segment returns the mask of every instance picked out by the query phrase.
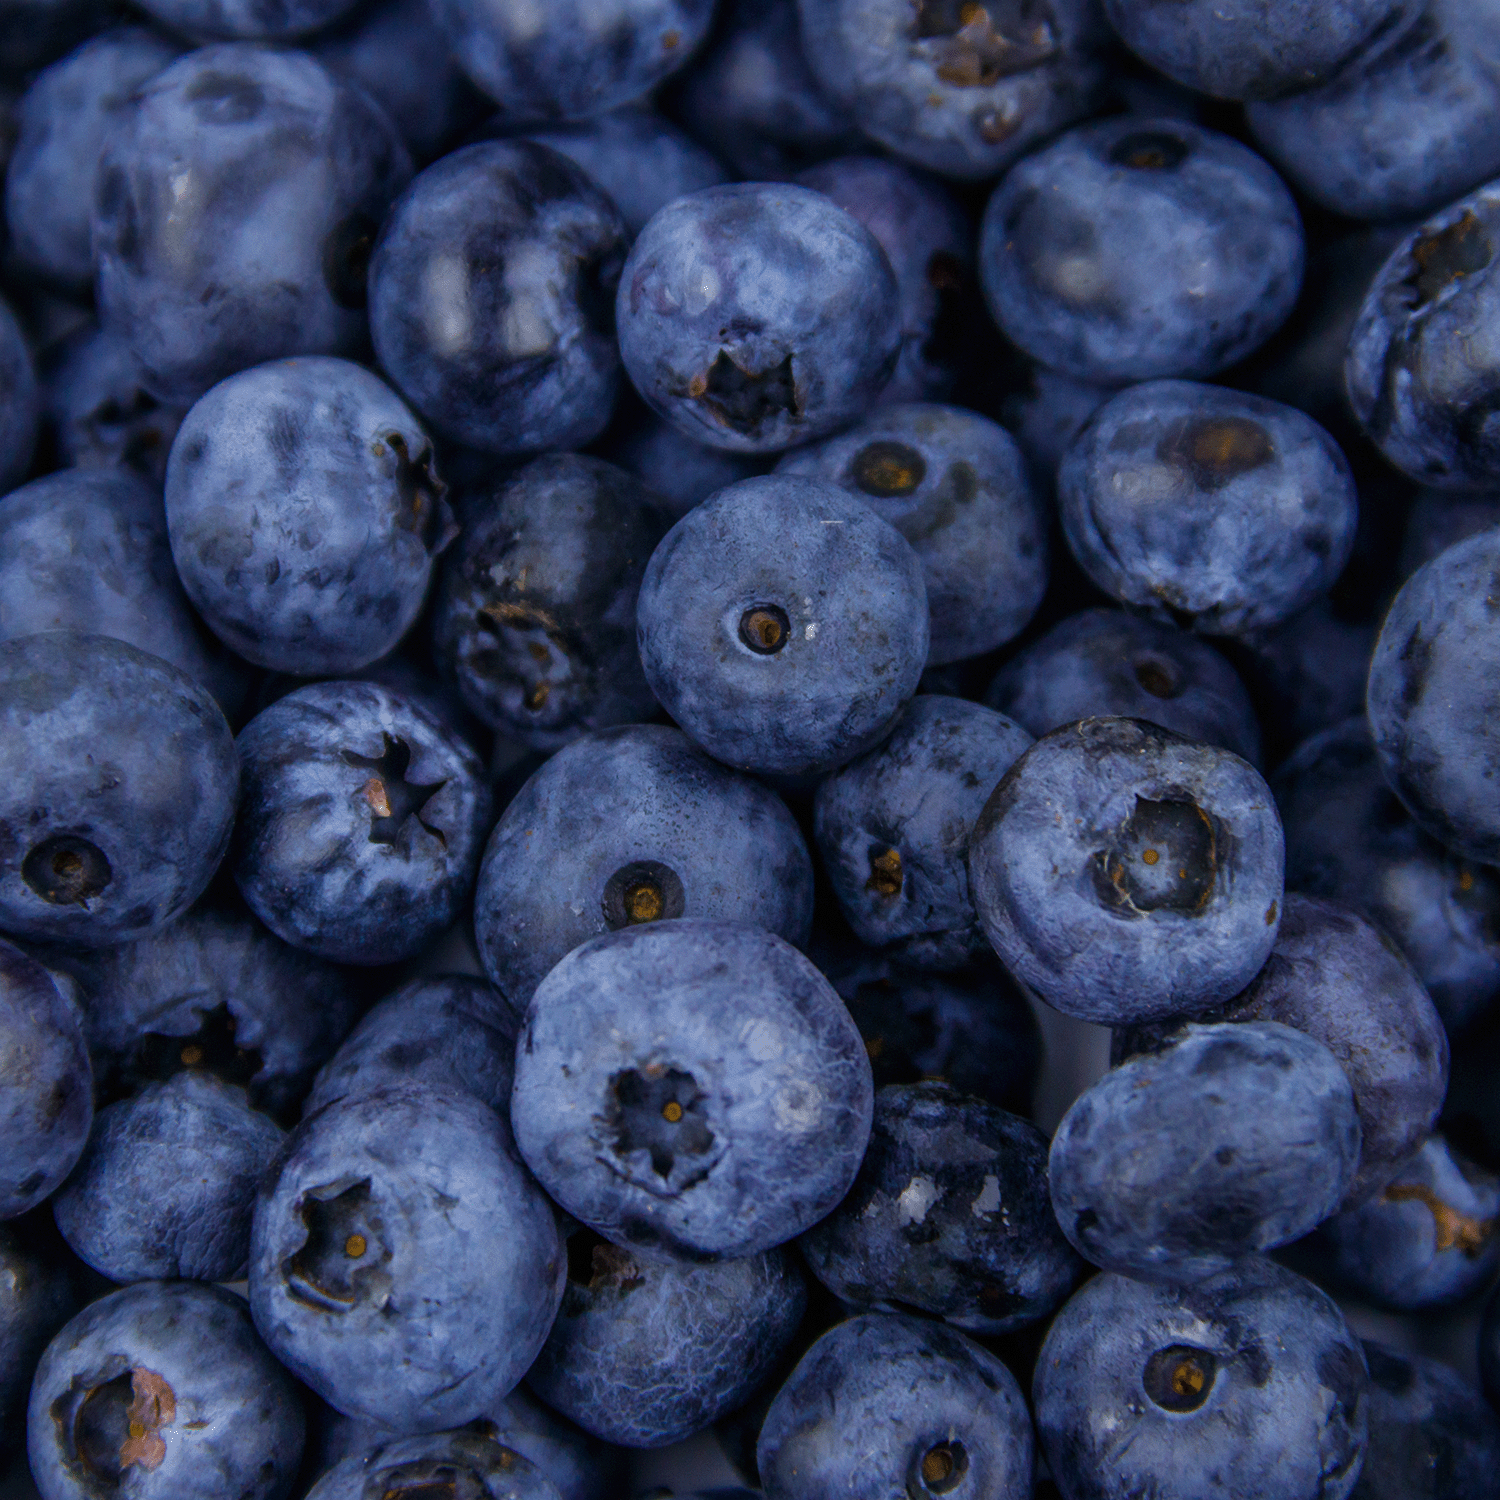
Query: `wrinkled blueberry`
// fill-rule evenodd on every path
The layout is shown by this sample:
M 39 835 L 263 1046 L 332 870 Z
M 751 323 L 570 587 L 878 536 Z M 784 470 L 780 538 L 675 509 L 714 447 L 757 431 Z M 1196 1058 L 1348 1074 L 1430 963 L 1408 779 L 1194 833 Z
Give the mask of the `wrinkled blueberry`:
M 392 1438 L 369 1452 L 350 1456 L 331 1469 L 308 1491 L 308 1500 L 454 1500 L 557 1500 L 558 1492 L 543 1470 L 517 1450 L 490 1435 L 464 1430 Z

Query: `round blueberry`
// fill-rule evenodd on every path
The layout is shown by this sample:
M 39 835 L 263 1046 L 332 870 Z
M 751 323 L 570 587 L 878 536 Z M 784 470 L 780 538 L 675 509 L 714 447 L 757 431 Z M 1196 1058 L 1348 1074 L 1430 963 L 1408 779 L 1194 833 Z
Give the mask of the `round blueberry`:
M 389 1439 L 368 1452 L 349 1456 L 323 1475 L 307 1493 L 307 1500 L 419 1500 L 463 1496 L 481 1500 L 558 1500 L 559 1491 L 539 1466 L 495 1437 L 482 1433 L 463 1430 Z
M 36 438 L 39 414 L 39 395 L 31 354 L 24 335 L 8 304 L 0 298 L 0 494 L 12 488 L 23 479 L 30 465 Z

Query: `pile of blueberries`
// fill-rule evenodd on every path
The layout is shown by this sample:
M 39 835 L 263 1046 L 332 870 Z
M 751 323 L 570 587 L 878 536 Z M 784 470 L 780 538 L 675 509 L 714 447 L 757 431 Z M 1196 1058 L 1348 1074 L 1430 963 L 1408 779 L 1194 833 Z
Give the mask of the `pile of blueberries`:
M 137 0 L 0 0 L 0 1319 L 0 1493 L 54 1500 L 644 1500 L 656 1449 L 719 1500 L 1496 1500 L 1500 1485 L 1500 911 L 1500 0 Z

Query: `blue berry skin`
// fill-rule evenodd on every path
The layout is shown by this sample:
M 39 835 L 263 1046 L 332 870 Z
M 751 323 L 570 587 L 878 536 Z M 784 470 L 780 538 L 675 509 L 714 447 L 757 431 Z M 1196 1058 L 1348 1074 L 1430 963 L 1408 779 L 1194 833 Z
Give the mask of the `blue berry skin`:
M 531 141 L 486 141 L 447 155 L 420 173 L 391 211 L 377 240 L 369 271 L 370 331 L 380 362 L 397 387 L 435 431 L 457 444 L 507 457 L 583 446 L 599 436 L 608 422 L 619 380 L 619 357 L 614 338 L 613 302 L 628 239 L 619 211 L 584 171 L 558 153 Z
M 1364 1467 L 1351 1500 L 1483 1500 L 1494 1493 L 1495 1475 L 1500 1463 L 1500 1422 L 1472 1386 L 1445 1363 L 1364 1340 L 1363 1348 L 1369 1371 L 1369 1446 Z
M 1493 413 L 1500 386 L 1500 366 L 1488 351 L 1488 329 L 1493 325 L 1500 278 L 1495 277 L 1495 246 L 1500 237 L 1500 182 L 1481 189 L 1439 211 L 1401 240 L 1372 281 L 1349 339 L 1345 370 L 1349 403 L 1365 431 L 1391 463 L 1426 486 L 1447 490 L 1486 490 L 1500 484 L 1500 436 Z
M 461 1495 L 479 1500 L 560 1500 L 558 1489 L 540 1468 L 519 1452 L 488 1435 L 464 1430 L 393 1438 L 367 1453 L 348 1457 L 322 1476 L 307 1493 L 307 1500 L 364 1500 L 370 1496 L 435 1495 Z
M 40 406 L 36 376 L 26 339 L 9 305 L 0 299 L 0 494 L 12 488 L 23 479 L 30 465 L 37 434 Z
M 57 1225 L 73 1251 L 97 1271 L 121 1284 L 150 1279 L 234 1280 L 244 1276 L 249 1250 L 252 1212 L 257 1184 L 282 1147 L 283 1133 L 269 1118 L 250 1108 L 244 1090 L 197 1071 L 183 1071 L 99 1112 L 80 1164 L 52 1201 Z
M 858 1179 L 837 1210 L 803 1236 L 799 1243 L 812 1273 L 845 1302 L 886 1311 L 916 1311 L 936 1316 L 973 1334 L 1005 1334 L 1050 1315 L 1067 1297 L 1083 1267 L 1057 1225 L 1048 1189 L 1046 1137 L 1030 1122 L 938 1083 L 925 1082 L 884 1088 L 877 1093 L 872 1137 Z
M 802 948 L 810 936 L 813 914 L 813 866 L 797 822 L 774 791 L 719 766 L 674 728 L 639 724 L 589 735 L 562 750 L 537 770 L 506 809 L 485 850 L 475 901 L 475 936 L 489 978 L 520 1011 L 551 968 L 577 946 L 609 931 L 680 917 L 733 921 L 767 930 Z
M 1283 896 L 1283 834 L 1271 792 L 1254 768 L 1229 752 L 1191 742 L 1142 720 L 1095 719 L 1064 727 L 1041 738 L 1008 772 L 985 805 L 969 841 L 971 897 L 992 946 L 1011 972 L 1059 1011 L 1109 1025 L 1200 1013 L 1231 998 L 1253 979 L 1274 947 Z
M 520 1150 L 552 1198 L 586 1226 L 644 1259 L 721 1260 L 755 1255 L 795 1237 L 838 1205 L 855 1176 L 869 1136 L 873 1090 L 870 1067 L 861 1038 L 839 997 L 807 959 L 774 934 L 726 922 L 682 919 L 609 933 L 577 948 L 552 970 L 531 999 L 518 1042 L 511 1118 Z
M 981 6 L 977 15 L 939 0 L 923 0 L 916 8 L 890 0 L 799 0 L 803 40 L 808 63 L 824 89 L 872 139 L 902 158 L 948 176 L 969 179 L 991 178 L 1051 136 L 1101 106 L 1106 79 L 1103 51 L 1107 30 L 1093 0 L 1055 0 L 1042 12 L 1026 12 L 996 3 Z
M 1500 1180 L 1458 1155 L 1440 1135 L 1433 1135 L 1372 1200 L 1325 1221 L 1309 1245 L 1320 1279 L 1374 1306 L 1401 1312 L 1417 1312 L 1454 1306 L 1487 1287 L 1500 1263 Z
M 8 1432 L 22 1431 L 28 1391 L 39 1359 L 55 1334 L 79 1309 L 79 1297 L 68 1268 L 50 1247 L 35 1246 L 13 1228 L 0 1227 L 0 1416 L 6 1423 Z
M 166 661 L 106 636 L 58 630 L 0 642 L 0 743 L 3 747 L 4 791 L 0 796 L 0 930 L 22 937 L 99 947 L 146 936 L 182 914 L 206 887 L 228 846 L 239 788 L 239 764 L 229 727 L 209 692 Z
M 277 1169 L 263 1180 L 254 1213 L 248 1296 L 258 1329 L 282 1363 L 339 1411 L 403 1432 L 442 1431 L 483 1415 L 519 1381 L 544 1343 L 561 1298 L 567 1268 L 552 1209 L 513 1154 L 505 1124 L 474 1097 L 433 1085 L 403 1084 L 336 1102 L 307 1119 L 290 1137 Z
M 980 278 L 992 315 L 1008 338 L 1043 364 L 1079 380 L 1116 385 L 1168 377 L 1206 378 L 1258 348 L 1288 318 L 1301 285 L 1304 255 L 1302 226 L 1293 198 L 1271 169 L 1251 151 L 1229 138 L 1179 120 L 1124 117 L 1074 129 L 1007 173 L 986 208 L 979 247 Z
M 647 107 L 632 104 L 574 124 L 561 124 L 528 132 L 528 138 L 567 157 L 603 190 L 619 210 L 629 237 L 633 239 L 656 212 L 678 197 L 722 184 L 730 179 L 723 165 L 689 136 Z
M 1113 394 L 1113 388 L 1065 376 L 1033 362 L 1027 370 L 1021 388 L 1008 395 L 1001 404 L 1001 419 L 1016 440 L 1026 458 L 1039 492 L 1049 495 L 1053 494 L 1057 469 L 1064 454 L 1098 408 Z
M 468 1093 L 504 1116 L 508 1116 L 518 1018 L 506 1001 L 485 980 L 455 974 L 415 978 L 382 999 L 362 1018 L 319 1072 L 302 1111 L 307 1118 L 327 1105 L 401 1082 L 438 1085 Z
M 1000 425 L 962 408 L 929 403 L 879 407 L 854 428 L 786 455 L 776 472 L 819 479 L 850 492 L 900 531 L 921 559 L 930 612 L 929 666 L 939 666 L 991 651 L 1020 634 L 1040 603 L 1048 582 L 1047 521 L 1018 447 Z
M 299 354 L 343 354 L 357 351 L 365 338 L 365 259 L 375 230 L 411 174 L 411 162 L 390 121 L 373 101 L 303 53 L 229 42 L 192 51 L 144 84 L 107 142 L 99 163 L 92 230 L 101 325 L 126 341 L 141 366 L 146 386 L 159 400 L 186 407 L 220 380 L 258 363 Z M 198 189 L 183 206 L 172 194 L 184 171 Z
M 675 521 L 723 487 L 766 473 L 774 458 L 735 453 L 702 445 L 654 413 L 643 409 L 639 421 L 606 448 L 603 456 L 633 474 L 658 497 L 666 513 Z
M 868 506 L 823 481 L 777 474 L 745 481 L 720 492 L 679 521 L 652 554 L 641 583 L 637 614 L 640 658 L 648 684 L 672 719 L 709 754 L 736 769 L 788 779 L 823 776 L 880 741 L 915 691 L 929 651 L 929 615 L 920 559 L 903 537 Z
M 994 677 L 983 701 L 1038 736 L 1084 717 L 1131 717 L 1157 724 L 1189 739 L 1221 747 L 1256 765 L 1260 759 L 1260 734 L 1251 698 L 1232 666 L 1211 646 L 1176 628 L 1116 610 L 1100 608 L 1069 616 L 1018 654 Z
M 215 633 L 245 659 L 273 670 L 310 676 L 347 674 L 369 665 L 395 648 L 421 612 L 435 559 L 458 533 L 426 434 L 399 396 L 361 366 L 342 360 L 314 357 L 272 362 L 228 378 L 202 397 L 187 414 L 175 439 L 166 474 L 166 508 L 174 559 L 184 587 Z
M 1429 213 L 1500 172 L 1500 137 L 1493 124 L 1500 97 L 1494 69 L 1500 57 L 1500 33 L 1493 8 L 1457 0 L 1404 5 L 1372 39 L 1319 87 L 1248 106 L 1245 116 L 1255 143 L 1308 198 L 1336 214 L 1362 220 L 1401 221 Z
M 924 694 L 911 700 L 885 741 L 822 781 L 814 805 L 815 836 L 823 865 L 846 918 L 862 942 L 914 967 L 951 970 L 988 946 L 970 895 L 967 862 L 971 831 L 996 784 L 1034 741 L 1023 728 L 996 712 L 958 698 Z
M 1182 381 L 1153 381 L 1120 393 L 1099 410 L 1064 457 L 1058 473 L 1059 512 L 1070 549 L 1091 580 L 1120 603 L 1211 635 L 1251 636 L 1277 626 L 1332 587 L 1353 548 L 1358 506 L 1352 473 L 1338 446 L 1325 430 L 1300 411 L 1249 394 Z
M 657 706 L 637 652 L 634 624 L 643 571 L 669 524 L 653 496 L 633 476 L 603 461 L 575 454 L 554 454 L 533 461 L 472 510 L 464 530 L 444 565 L 433 630 L 437 653 L 473 713 L 487 725 L 535 750 L 554 751 L 588 731 L 655 717 Z
M 620 278 L 616 309 L 621 358 L 635 387 L 650 406 L 699 442 L 730 451 L 776 453 L 837 430 L 862 416 L 894 374 L 902 346 L 902 313 L 898 283 L 880 243 L 860 222 L 820 193 L 791 184 L 743 183 L 707 189 L 667 205 L 639 233 Z
M 1254 1259 L 1210 1282 L 1183 1289 L 1157 1287 L 1110 1273 L 1095 1277 L 1076 1293 L 1054 1321 L 1039 1354 L 1032 1393 L 1040 1446 L 1062 1495 L 1097 1500 L 1130 1500 L 1149 1493 L 1156 1500 L 1348 1500 L 1365 1456 L 1370 1404 L 1364 1354 L 1333 1301 L 1313 1284 L 1268 1261 Z
M 682 1440 L 743 1403 L 773 1371 L 795 1333 L 807 1303 L 806 1285 L 793 1257 L 783 1249 L 711 1265 L 656 1264 L 583 1231 L 569 1240 L 570 1273 L 557 1321 L 526 1379 L 534 1394 L 599 1438 L 630 1448 L 655 1448 Z
M 1214 1277 L 1249 1255 L 1297 1240 L 1336 1211 L 1352 1185 L 1360 1160 L 1360 1127 L 1353 1089 L 1337 1059 L 1321 1042 L 1277 1022 L 1251 1021 L 1240 1024 L 1188 1025 L 1163 1051 L 1134 1058 L 1104 1076 L 1073 1103 L 1054 1136 L 1049 1160 L 1052 1198 L 1058 1221 L 1074 1247 L 1097 1266 L 1142 1280 L 1178 1285 Z
M 244 793 L 233 860 L 234 877 L 252 910 L 284 941 L 340 963 L 381 964 L 412 957 L 456 921 L 471 892 L 493 804 L 481 763 L 469 745 L 416 702 L 372 682 L 346 681 L 314 684 L 287 696 L 253 719 L 238 739 L 244 770 Z
M 242 1299 L 219 1287 L 189 1282 L 144 1281 L 92 1302 L 57 1334 L 40 1362 L 30 1396 L 27 1451 L 31 1472 L 43 1500 L 81 1500 L 122 1489 L 145 1500 L 219 1500 L 227 1494 L 246 1500 L 283 1500 L 295 1480 L 304 1437 L 304 1411 L 295 1386 L 258 1338 Z
M 896 371 L 878 399 L 884 404 L 941 399 L 951 394 L 957 380 L 949 349 L 942 344 L 955 318 L 962 316 L 957 304 L 958 294 L 974 281 L 973 231 L 956 198 L 942 184 L 895 162 L 873 155 L 843 156 L 805 169 L 795 181 L 822 193 L 864 225 L 881 245 L 895 274 L 900 298 L 903 343 Z
M 153 17 L 172 30 L 202 41 L 285 42 L 308 35 L 340 19 L 351 10 L 357 0 L 149 0 L 147 8 Z
M 77 1010 L 47 970 L 12 944 L 0 940 L 0 1033 L 7 1062 L 0 1097 L 0 1124 L 6 1144 L 0 1179 L 0 1219 L 12 1219 L 39 1204 L 64 1181 L 84 1150 L 92 1118 L 92 1071 Z
M 991 1353 L 945 1325 L 902 1316 L 866 1314 L 836 1325 L 813 1344 L 776 1395 L 761 1430 L 755 1457 L 767 1500 L 828 1500 L 857 1494 L 863 1500 L 922 1500 L 958 1490 L 976 1500 L 1028 1500 L 1032 1493 L 1034 1441 L 1022 1394 L 1009 1370 Z
M 19 136 L 5 176 L 5 212 L 13 253 L 26 272 L 73 294 L 88 291 L 94 272 L 90 227 L 98 159 L 108 137 L 119 128 L 122 112 L 135 90 L 177 58 L 182 49 L 142 27 L 117 27 L 99 35 L 41 73 L 28 88 L 19 107 Z

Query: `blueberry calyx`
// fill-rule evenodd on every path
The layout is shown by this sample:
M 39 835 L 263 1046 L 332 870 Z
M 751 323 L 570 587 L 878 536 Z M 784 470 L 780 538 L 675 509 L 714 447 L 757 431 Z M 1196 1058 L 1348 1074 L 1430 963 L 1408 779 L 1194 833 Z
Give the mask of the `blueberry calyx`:
M 727 426 L 747 436 L 757 436 L 770 421 L 783 414 L 795 417 L 799 413 L 791 353 L 764 371 L 752 373 L 741 368 L 721 348 L 705 376 L 695 377 L 687 394 L 709 408 Z
M 985 5 L 973 0 L 918 0 L 916 20 L 911 34 L 914 40 L 945 44 L 933 49 L 934 72 L 940 80 L 958 88 L 992 87 L 1002 79 L 1032 69 L 1057 54 L 1057 44 L 1046 8 L 1028 0 L 990 0 Z
M 1218 831 L 1211 817 L 1192 800 L 1174 799 L 1154 801 L 1138 797 L 1132 814 L 1120 828 L 1111 847 L 1096 854 L 1094 862 L 1095 891 L 1105 905 L 1132 915 L 1145 915 L 1162 909 L 1195 914 L 1212 900 L 1219 868 Z
M 611 930 L 681 917 L 685 908 L 685 894 L 680 877 L 669 867 L 657 861 L 646 860 L 632 862 L 615 871 L 606 884 L 602 902 L 605 920 Z
M 370 843 L 394 845 L 408 820 L 413 818 L 446 847 L 446 838 L 442 831 L 421 817 L 422 808 L 447 784 L 446 779 L 426 785 L 405 780 L 411 757 L 411 747 L 403 740 L 383 732 L 383 753 L 377 757 L 369 757 L 345 750 L 341 757 L 348 766 L 373 772 L 360 791 L 371 809 Z
M 432 445 L 426 443 L 413 458 L 404 436 L 398 432 L 388 432 L 382 442 L 396 458 L 395 478 L 400 502 L 397 516 L 398 524 L 417 535 L 431 558 L 440 555 L 458 535 L 460 529 L 446 498 L 448 487 L 436 474 Z
M 1417 239 L 1412 250 L 1413 270 L 1404 284 L 1416 293 L 1415 307 L 1421 308 L 1435 301 L 1442 292 L 1461 279 L 1485 269 L 1493 259 L 1493 247 L 1480 221 L 1472 210 L 1468 210 L 1453 225 Z
M 691 1074 L 663 1064 L 651 1064 L 642 1069 L 625 1069 L 612 1077 L 604 1122 L 614 1132 L 615 1146 L 622 1156 L 645 1150 L 649 1155 L 653 1171 L 664 1180 L 670 1178 L 679 1155 L 702 1156 L 710 1150 L 715 1138 L 702 1117 L 703 1096 Z
M 782 651 L 790 636 L 790 621 L 785 611 L 775 604 L 755 604 L 742 614 L 739 626 L 739 638 L 756 655 L 773 655 Z
M 926 462 L 920 452 L 906 444 L 887 440 L 880 440 L 866 445 L 855 455 L 852 466 L 852 477 L 863 493 L 879 498 L 903 497 L 911 494 L 919 487 L 926 475 Z
M 1137 170 L 1162 171 L 1176 169 L 1192 151 L 1190 145 L 1178 137 L 1162 131 L 1142 131 L 1128 134 L 1115 143 L 1108 154 L 1111 164 Z
M 90 1388 L 79 1403 L 71 1425 L 72 1444 L 80 1461 L 89 1474 L 112 1488 L 120 1485 L 128 1468 L 156 1469 L 165 1458 L 166 1446 L 158 1431 L 176 1417 L 175 1391 L 159 1374 L 143 1368 L 133 1368 Z
M 1212 1352 L 1185 1345 L 1173 1345 L 1156 1351 L 1148 1360 L 1143 1375 L 1143 1384 L 1147 1395 L 1156 1405 L 1169 1412 L 1183 1414 L 1197 1410 L 1208 1400 L 1215 1382 L 1219 1361 Z
M 383 1223 L 373 1210 L 370 1179 L 364 1179 L 341 1189 L 337 1183 L 308 1191 L 296 1209 L 308 1232 L 302 1246 L 282 1263 L 282 1273 L 291 1296 L 299 1302 L 330 1312 L 346 1312 L 382 1280 L 381 1269 L 391 1257 L 382 1237 Z
M 23 880 L 31 890 L 49 904 L 87 906 L 88 901 L 106 889 L 112 878 L 112 869 L 105 854 L 91 842 L 75 835 L 63 834 L 51 837 L 34 846 L 23 859 L 21 871 Z
M 888 898 L 893 898 L 901 893 L 904 881 L 903 863 L 899 850 L 891 846 L 880 844 L 871 845 L 869 853 L 870 874 L 866 882 L 866 889 Z
M 967 1475 L 968 1457 L 964 1445 L 956 1439 L 949 1438 L 926 1449 L 916 1460 L 907 1490 L 913 1500 L 921 1500 L 925 1497 L 950 1494 L 960 1486 Z

